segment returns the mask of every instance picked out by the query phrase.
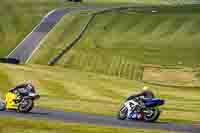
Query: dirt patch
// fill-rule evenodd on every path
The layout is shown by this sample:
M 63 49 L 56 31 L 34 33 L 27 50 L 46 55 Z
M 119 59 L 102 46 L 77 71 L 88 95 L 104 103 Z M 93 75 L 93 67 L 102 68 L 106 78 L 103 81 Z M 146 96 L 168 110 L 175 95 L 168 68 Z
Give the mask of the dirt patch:
M 194 126 L 198 128 L 200 128 L 200 124 L 195 124 Z
M 169 69 L 158 67 L 144 67 L 143 80 L 144 81 L 154 83 L 169 85 L 187 86 L 191 87 L 196 86 L 200 86 L 200 81 L 198 77 L 196 77 L 196 73 L 191 69 Z

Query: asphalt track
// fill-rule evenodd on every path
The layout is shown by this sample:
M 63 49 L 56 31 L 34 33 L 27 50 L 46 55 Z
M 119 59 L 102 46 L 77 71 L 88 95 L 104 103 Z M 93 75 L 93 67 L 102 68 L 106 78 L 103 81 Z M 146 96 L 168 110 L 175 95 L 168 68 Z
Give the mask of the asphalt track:
M 68 123 L 77 123 L 91 125 L 106 126 L 124 128 L 141 128 L 145 129 L 162 130 L 172 131 L 179 132 L 198 133 L 200 132 L 200 128 L 190 125 L 182 125 L 170 123 L 150 123 L 131 121 L 126 121 L 117 120 L 116 118 L 112 117 L 100 116 L 90 115 L 78 113 L 69 113 L 58 111 L 34 110 L 30 113 L 25 114 L 19 113 L 14 112 L 16 111 L 4 111 L 0 112 L 0 116 L 3 117 L 9 116 L 10 117 L 24 118 L 28 119 L 51 120 L 56 120 Z

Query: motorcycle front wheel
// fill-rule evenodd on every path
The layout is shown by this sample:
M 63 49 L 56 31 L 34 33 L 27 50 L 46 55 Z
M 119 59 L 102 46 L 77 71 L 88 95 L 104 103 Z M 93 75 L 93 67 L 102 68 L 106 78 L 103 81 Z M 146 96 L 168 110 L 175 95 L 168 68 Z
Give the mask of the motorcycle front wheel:
M 16 111 L 23 113 L 27 113 L 31 111 L 34 106 L 34 103 L 32 99 L 25 99 L 21 101 L 18 107 L 18 110 Z
M 1 101 L 0 104 L 0 111 L 2 111 L 6 110 L 6 104 L 5 103 Z
M 128 110 L 126 106 L 122 106 L 119 112 L 118 113 L 117 118 L 120 120 L 125 120 L 127 117 Z

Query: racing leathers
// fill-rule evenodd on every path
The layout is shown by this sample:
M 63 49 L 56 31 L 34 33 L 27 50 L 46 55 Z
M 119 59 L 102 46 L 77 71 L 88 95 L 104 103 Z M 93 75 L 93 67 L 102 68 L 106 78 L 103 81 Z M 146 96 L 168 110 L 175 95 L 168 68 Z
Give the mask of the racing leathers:
M 28 83 L 23 83 L 25 84 L 21 84 L 15 87 L 10 89 L 9 92 L 16 94 L 18 96 L 22 96 L 26 95 L 31 92 L 34 93 L 35 93 L 35 88 L 32 84 Z
M 128 110 L 127 117 L 129 119 L 135 119 L 137 118 L 137 114 L 136 109 L 138 105 L 139 107 L 138 99 L 136 98 L 154 98 L 154 96 L 153 92 L 146 90 L 148 91 L 144 91 L 138 94 L 132 95 L 128 97 L 126 102 L 125 105 L 126 106 Z
M 31 93 L 35 93 L 35 89 L 33 85 L 30 83 L 24 83 L 26 84 L 21 84 L 15 87 L 10 89 L 8 93 L 6 94 L 5 98 L 6 108 L 9 109 L 17 109 L 17 107 L 16 103 L 21 100 L 22 97 L 29 95 L 30 91 Z

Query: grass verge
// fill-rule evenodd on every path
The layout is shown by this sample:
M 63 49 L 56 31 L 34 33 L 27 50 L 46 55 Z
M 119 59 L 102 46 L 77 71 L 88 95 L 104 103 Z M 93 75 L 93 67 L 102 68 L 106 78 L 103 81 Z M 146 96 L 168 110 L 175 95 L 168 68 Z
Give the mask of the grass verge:
M 66 124 L 61 122 L 53 122 L 41 120 L 34 120 L 16 119 L 8 117 L 6 118 L 7 117 L 3 118 L 0 118 L 1 121 L 0 126 L 0 132 L 3 133 L 8 133 L 12 132 L 17 133 L 37 133 L 35 132 L 44 133 L 68 133 L 88 133 L 92 132 L 99 133 L 122 133 L 120 132 L 127 133 L 135 132 L 140 133 L 165 133 L 167 131 L 152 130 L 140 129 L 136 129 L 118 128 L 114 128 L 102 126 L 94 126 L 82 125 L 70 123 Z

